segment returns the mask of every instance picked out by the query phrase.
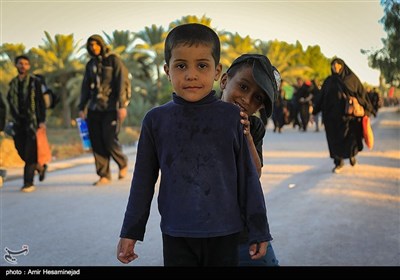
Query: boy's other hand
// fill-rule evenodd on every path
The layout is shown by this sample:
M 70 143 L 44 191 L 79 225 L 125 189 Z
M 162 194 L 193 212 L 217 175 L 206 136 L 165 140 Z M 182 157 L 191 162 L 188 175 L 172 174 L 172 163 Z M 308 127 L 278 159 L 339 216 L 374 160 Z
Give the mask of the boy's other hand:
M 252 260 L 256 260 L 261 258 L 266 255 L 268 242 L 263 242 L 259 243 L 251 244 L 249 248 L 249 253 Z
M 136 240 L 124 238 L 121 238 L 118 244 L 117 249 L 117 259 L 121 262 L 125 264 L 127 264 L 132 261 L 139 257 L 138 256 L 134 251 Z

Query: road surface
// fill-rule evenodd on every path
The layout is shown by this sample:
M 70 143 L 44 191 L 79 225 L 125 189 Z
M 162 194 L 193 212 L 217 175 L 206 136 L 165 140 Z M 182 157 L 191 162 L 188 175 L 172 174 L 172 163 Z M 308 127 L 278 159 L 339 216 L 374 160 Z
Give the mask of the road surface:
M 271 232 L 274 238 L 272 244 L 281 266 L 400 266 L 400 141 L 400 115 L 395 108 L 384 108 L 373 122 L 375 137 L 375 147 L 371 152 L 365 147 L 358 157 L 358 164 L 352 168 L 347 161 L 341 174 L 332 174 L 333 162 L 329 157 L 324 130 L 315 133 L 312 126 L 307 133 L 285 126 L 281 134 L 273 133 L 270 123 L 264 141 L 264 165 L 261 179 L 265 195 Z M 6 181 L 0 190 L 1 232 L 1 253 L 0 266 L 125 266 L 116 260 L 116 247 L 129 192 L 131 177 L 117 181 L 117 166 L 112 163 L 113 181 L 109 186 L 95 187 L 90 184 L 97 180 L 92 157 L 88 155 L 79 160 L 60 163 L 50 163 L 50 170 L 44 182 L 36 182 L 37 190 L 32 193 L 21 193 L 22 177 L 14 175 Z M 144 242 L 140 242 L 136 248 L 139 258 L 127 266 L 162 266 L 162 248 L 157 201 L 153 200 L 152 207 Z M 24 245 L 29 246 L 29 252 L 15 256 L 15 264 L 11 264 L 5 248 L 14 251 L 23 251 Z M 136 151 L 132 147 L 127 150 L 129 156 L 130 174 L 132 174 Z

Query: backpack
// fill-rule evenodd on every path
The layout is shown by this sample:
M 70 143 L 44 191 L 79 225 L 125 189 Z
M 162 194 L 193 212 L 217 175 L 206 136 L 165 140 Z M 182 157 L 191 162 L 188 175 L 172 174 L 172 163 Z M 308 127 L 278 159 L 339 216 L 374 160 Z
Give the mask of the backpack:
M 6 123 L 6 113 L 7 109 L 6 102 L 3 97 L 3 94 L 0 93 L 0 132 L 4 130 Z
M 46 108 L 47 109 L 54 109 L 57 104 L 59 103 L 60 99 L 60 98 L 59 94 L 55 93 L 52 89 L 48 88 L 44 76 L 39 74 L 35 74 L 34 76 L 38 79 L 41 85 L 41 91 L 43 92 L 43 96 Z
M 121 65 L 121 73 L 123 77 L 124 84 L 122 85 L 123 89 L 123 95 L 125 96 L 121 96 L 122 101 L 124 102 L 123 107 L 127 107 L 129 105 L 132 94 L 131 87 L 131 82 L 132 76 L 125 64 L 120 57 L 120 56 L 114 53 L 110 53 L 107 57 L 111 57 L 115 60 L 118 60 L 120 65 Z

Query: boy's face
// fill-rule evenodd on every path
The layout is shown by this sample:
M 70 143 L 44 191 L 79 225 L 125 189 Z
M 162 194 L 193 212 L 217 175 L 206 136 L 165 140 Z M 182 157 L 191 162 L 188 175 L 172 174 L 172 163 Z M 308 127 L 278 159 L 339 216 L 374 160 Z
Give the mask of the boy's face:
M 164 70 L 172 84 L 173 90 L 177 95 L 190 102 L 195 102 L 200 100 L 210 93 L 213 87 L 214 81 L 218 81 L 222 70 L 222 64 L 215 65 L 215 62 L 212 56 L 212 50 L 210 46 L 204 45 L 197 45 L 189 46 L 179 45 L 172 50 L 169 65 L 164 64 Z
M 232 103 L 238 105 L 241 109 L 241 111 L 245 112 L 248 116 L 252 115 L 265 105 L 263 105 L 264 98 L 266 98 L 266 94 L 257 84 L 253 77 L 253 71 L 251 67 L 246 67 L 239 69 L 233 77 L 229 78 L 227 73 L 224 73 L 221 79 L 220 83 L 220 87 L 223 93 L 221 99 L 226 102 Z

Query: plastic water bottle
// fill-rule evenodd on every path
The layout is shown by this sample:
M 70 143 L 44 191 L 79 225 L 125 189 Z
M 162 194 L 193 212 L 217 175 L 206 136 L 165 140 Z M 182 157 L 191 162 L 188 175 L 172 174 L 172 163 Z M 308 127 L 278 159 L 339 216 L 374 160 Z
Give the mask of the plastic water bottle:
M 87 151 L 91 149 L 91 142 L 89 137 L 89 133 L 87 123 L 84 119 L 78 118 L 76 119 L 78 126 L 79 132 L 83 147 L 84 150 Z

